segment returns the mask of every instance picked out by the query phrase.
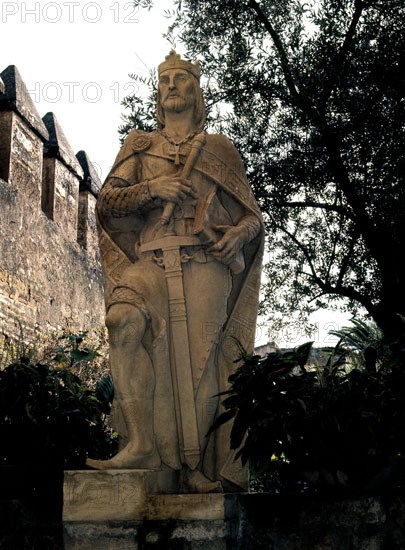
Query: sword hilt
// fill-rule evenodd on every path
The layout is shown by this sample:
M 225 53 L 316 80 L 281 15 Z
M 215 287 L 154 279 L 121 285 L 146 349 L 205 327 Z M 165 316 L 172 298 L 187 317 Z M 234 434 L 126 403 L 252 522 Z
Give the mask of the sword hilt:
M 196 135 L 192 142 L 191 150 L 180 176 L 182 179 L 186 179 L 189 177 L 197 159 L 201 149 L 205 142 L 205 132 L 200 132 L 202 133 Z M 167 225 L 172 217 L 176 204 L 177 203 L 172 202 L 168 202 L 165 206 L 162 214 L 160 219 L 161 225 Z

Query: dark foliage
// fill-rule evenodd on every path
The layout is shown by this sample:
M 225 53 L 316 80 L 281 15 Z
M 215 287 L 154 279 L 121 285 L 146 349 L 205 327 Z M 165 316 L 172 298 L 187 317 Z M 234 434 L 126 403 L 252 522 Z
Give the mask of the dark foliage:
M 291 352 L 275 352 L 263 357 L 241 354 L 242 365 L 229 379 L 231 386 L 223 402 L 225 410 L 213 426 L 212 430 L 232 419 L 231 448 L 236 449 L 243 463 L 248 462 L 254 474 L 265 480 L 266 490 L 274 492 L 293 492 L 312 491 L 349 493 L 353 494 L 389 492 L 404 487 L 405 458 L 405 435 L 403 428 L 405 417 L 405 369 L 396 368 L 400 359 L 386 360 L 378 372 L 359 368 L 350 368 L 341 353 L 334 352 L 324 366 L 316 368 L 305 367 L 312 345 L 308 343 Z
M 45 464 L 61 468 L 65 467 L 78 468 L 83 467 L 88 454 L 102 458 L 107 458 L 116 451 L 116 440 L 105 424 L 105 414 L 109 414 L 113 393 L 111 381 L 108 377 L 102 379 L 95 390 L 90 389 L 74 372 L 77 361 L 91 361 L 96 355 L 94 350 L 80 346 L 83 340 L 82 336 L 70 335 L 62 338 L 70 340 L 68 346 L 61 346 L 55 350 L 54 359 L 57 363 L 37 363 L 24 356 L 0 372 L 0 430 L 2 442 L 0 453 L 0 458 L 3 464 L 17 465 L 32 464 Z M 61 358 L 65 358 L 67 366 L 60 366 Z

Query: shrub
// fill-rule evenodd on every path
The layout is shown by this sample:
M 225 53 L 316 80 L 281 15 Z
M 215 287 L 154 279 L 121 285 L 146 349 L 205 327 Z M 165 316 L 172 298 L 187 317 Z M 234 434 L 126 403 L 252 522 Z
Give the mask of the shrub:
M 296 492 L 309 491 L 365 493 L 389 491 L 403 486 L 405 446 L 405 369 L 397 361 L 385 361 L 378 372 L 359 368 L 348 368 L 342 355 L 332 355 L 324 366 L 311 369 L 306 366 L 312 343 L 307 343 L 293 351 L 269 353 L 265 358 L 248 354 L 240 347 L 241 365 L 229 379 L 230 387 L 223 402 L 225 410 L 213 425 L 212 430 L 232 419 L 231 445 L 244 464 L 249 463 L 254 477 L 260 477 L 265 489 L 274 492 Z
M 77 374 L 85 363 L 88 368 L 98 353 L 83 344 L 85 332 L 78 335 L 66 334 L 59 338 L 58 344 L 46 362 L 35 361 L 33 357 L 22 356 L 0 372 L 0 427 L 3 446 L 0 452 L 0 459 L 6 464 L 45 463 L 63 467 L 79 468 L 84 466 L 87 454 L 101 458 L 107 458 L 116 452 L 116 437 L 106 424 L 106 416 L 109 412 L 113 393 L 111 381 L 107 375 L 91 388 L 88 377 L 85 381 Z

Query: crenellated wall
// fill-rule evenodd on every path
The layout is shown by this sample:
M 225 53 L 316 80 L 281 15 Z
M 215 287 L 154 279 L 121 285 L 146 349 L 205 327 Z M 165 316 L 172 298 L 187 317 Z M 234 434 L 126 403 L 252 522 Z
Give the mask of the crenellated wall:
M 95 216 L 95 202 L 101 183 L 93 166 L 83 150 L 75 155 L 54 114 L 49 112 L 41 119 L 21 77 L 15 66 L 8 66 L 0 75 L 0 336 L 19 337 L 21 328 L 25 339 L 35 340 L 39 333 L 46 333 L 67 323 L 76 328 L 87 328 L 103 325 L 104 305 Z

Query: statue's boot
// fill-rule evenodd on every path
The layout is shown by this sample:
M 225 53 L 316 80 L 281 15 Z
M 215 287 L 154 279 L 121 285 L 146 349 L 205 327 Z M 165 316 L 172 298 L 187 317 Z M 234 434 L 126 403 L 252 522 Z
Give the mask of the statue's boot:
M 130 450 L 130 445 L 127 445 L 125 448 L 110 459 L 106 460 L 99 460 L 88 458 L 85 465 L 92 469 L 106 470 L 113 469 L 140 469 L 159 470 L 161 466 L 161 461 L 158 453 L 155 447 L 151 452 L 144 455 L 137 454 Z
M 191 493 L 222 493 L 223 491 L 222 485 L 220 481 L 212 481 L 207 478 L 202 472 L 198 470 L 194 470 L 187 473 L 185 477 L 185 481 L 186 489 Z
M 153 417 L 153 399 L 134 400 L 124 399 L 117 399 L 119 405 L 123 414 L 127 428 L 128 444 L 113 457 L 107 460 L 96 460 L 90 458 L 86 460 L 86 465 L 93 469 L 147 469 L 156 470 L 160 469 L 161 463 L 160 457 L 156 447 L 154 435 L 151 420 Z

